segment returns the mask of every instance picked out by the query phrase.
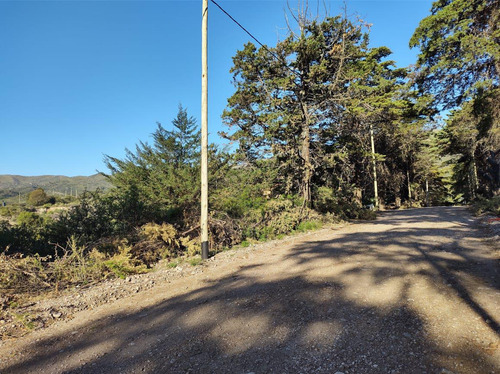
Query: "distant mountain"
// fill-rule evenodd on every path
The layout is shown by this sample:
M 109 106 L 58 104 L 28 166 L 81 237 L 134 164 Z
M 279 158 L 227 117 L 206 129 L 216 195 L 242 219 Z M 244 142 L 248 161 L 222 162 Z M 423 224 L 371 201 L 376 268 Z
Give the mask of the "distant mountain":
M 91 176 L 78 176 L 74 177 L 45 175 L 43 176 L 29 176 L 7 175 L 0 175 L 0 199 L 7 199 L 20 195 L 25 195 L 37 188 L 43 188 L 48 195 L 72 195 L 81 194 L 84 190 L 93 191 L 97 189 L 106 190 L 111 188 L 111 185 L 106 178 L 100 174 L 96 174 Z

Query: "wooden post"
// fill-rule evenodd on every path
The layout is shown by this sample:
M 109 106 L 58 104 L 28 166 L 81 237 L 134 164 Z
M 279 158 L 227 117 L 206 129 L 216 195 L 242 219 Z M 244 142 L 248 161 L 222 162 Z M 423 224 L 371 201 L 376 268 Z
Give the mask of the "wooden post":
M 471 179 L 472 189 L 472 196 L 475 200 L 476 197 L 476 193 L 478 188 L 478 184 L 477 169 L 475 159 L 473 159 L 472 164 L 472 169 L 471 173 L 472 173 Z
M 208 259 L 208 65 L 207 37 L 208 29 L 208 0 L 203 0 L 202 15 L 202 89 L 201 112 L 201 223 L 201 256 L 203 260 Z
M 376 165 L 375 148 L 374 143 L 374 133 L 372 124 L 370 122 L 370 140 L 371 142 L 372 160 L 373 167 L 374 191 L 375 207 L 379 208 L 378 207 L 379 205 L 378 192 L 377 176 Z
M 410 176 L 409 169 L 407 169 L 407 175 L 408 191 L 409 206 L 412 207 L 412 200 L 411 191 Z
M 428 178 L 426 178 L 425 182 L 425 186 L 426 202 L 426 206 L 429 207 L 429 187 Z

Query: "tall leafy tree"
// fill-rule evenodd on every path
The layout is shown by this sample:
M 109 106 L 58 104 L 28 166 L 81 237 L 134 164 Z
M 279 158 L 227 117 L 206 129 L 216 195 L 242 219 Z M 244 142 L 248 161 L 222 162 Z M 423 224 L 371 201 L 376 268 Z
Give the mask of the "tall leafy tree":
M 415 156 L 414 169 L 415 184 L 423 191 L 426 206 L 437 204 L 449 204 L 455 201 L 452 189 L 452 169 L 454 164 L 449 156 L 442 156 L 442 130 L 431 128 L 422 130 L 418 151 Z
M 421 21 L 410 41 L 410 46 L 421 48 L 417 63 L 419 70 L 417 81 L 424 90 L 435 95 L 439 103 L 448 108 L 456 106 L 474 96 L 479 89 L 486 87 L 498 87 L 500 72 L 500 3 L 496 0 L 438 0 L 433 3 L 431 10 L 431 15 Z
M 355 169 L 359 171 L 357 184 L 366 190 L 372 190 L 371 198 L 378 204 L 377 189 L 378 191 L 377 170 L 383 165 L 382 161 L 390 162 L 400 155 L 394 140 L 394 136 L 406 122 L 412 123 L 418 117 L 414 97 L 414 92 L 408 89 L 406 82 L 407 69 L 396 69 L 394 62 L 386 59 L 392 52 L 386 47 L 368 49 L 355 63 L 351 64 L 349 71 L 352 78 L 346 95 L 344 121 L 348 125 L 343 131 L 358 132 L 359 145 L 352 150 L 358 164 L 363 162 L 364 166 Z M 386 188 L 397 179 L 396 174 L 380 181 Z M 369 173 L 365 171 L 371 169 Z M 371 183 L 373 187 L 369 187 Z
M 497 187 L 491 184 L 492 180 L 488 172 L 491 163 L 487 159 L 491 157 L 491 153 L 500 150 L 500 125 L 497 114 L 491 112 L 499 109 L 492 103 L 487 103 L 483 100 L 474 100 L 463 104 L 461 108 L 452 111 L 443 129 L 443 150 L 456 158 L 455 172 L 456 192 L 464 195 L 466 199 L 473 199 L 477 192 L 484 194 L 496 193 Z M 497 119 L 492 121 L 492 117 Z
M 420 51 L 417 66 L 419 73 L 416 80 L 421 89 L 434 94 L 436 98 L 435 106 L 454 110 L 446 124 L 444 133 L 447 137 L 448 153 L 458 155 L 455 178 L 458 183 L 457 190 L 467 186 L 464 192 L 468 198 L 474 198 L 478 189 L 481 190 L 487 183 L 483 177 L 486 173 L 488 156 L 500 149 L 500 114 L 497 103 L 500 99 L 500 3 L 496 0 L 437 0 L 432 6 L 431 15 L 421 21 L 410 42 L 410 46 L 419 47 Z
M 340 106 L 348 81 L 344 67 L 359 57 L 360 50 L 366 48 L 367 40 L 360 25 L 356 25 L 342 17 L 327 18 L 321 22 L 307 20 L 303 15 L 297 18 L 299 31 L 296 33 L 291 31 L 286 39 L 280 42 L 273 48 L 265 47 L 258 49 L 250 42 L 233 58 L 234 66 L 231 71 L 234 75 L 236 92 L 228 101 L 228 108 L 224 113 L 225 122 L 237 130 L 226 137 L 239 142 L 240 150 L 250 161 L 265 157 L 275 157 L 278 161 L 285 192 L 300 192 L 306 204 L 311 202 L 311 185 L 314 175 L 324 156 L 324 143 L 320 141 L 323 131 L 330 126 Z

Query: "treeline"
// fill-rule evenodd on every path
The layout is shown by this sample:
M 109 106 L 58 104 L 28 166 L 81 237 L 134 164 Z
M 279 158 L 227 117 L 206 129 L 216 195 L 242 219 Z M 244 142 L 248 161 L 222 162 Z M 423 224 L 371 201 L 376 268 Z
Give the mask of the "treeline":
M 413 80 L 421 92 L 429 93 L 433 98 L 432 106 L 442 111 L 448 110 L 449 114 L 444 126 L 440 132 L 438 145 L 440 153 L 452 157 L 450 164 L 453 166 L 453 186 L 455 195 L 469 201 L 479 198 L 498 195 L 500 191 L 500 95 L 500 3 L 495 0 L 440 0 L 433 3 L 430 16 L 421 21 L 410 42 L 410 46 L 420 48 L 415 75 Z
M 368 219 L 374 214 L 368 207 L 402 207 L 459 203 L 498 195 L 500 184 L 499 77 L 500 57 L 498 1 L 489 1 L 438 0 L 434 3 L 430 16 L 421 22 L 409 44 L 421 50 L 416 67 L 399 68 L 390 60 L 390 48 L 370 46 L 367 24 L 340 16 L 311 21 L 306 14 L 295 14 L 297 26 L 289 29 L 286 37 L 274 46 L 257 47 L 249 42 L 234 56 L 232 70 L 235 89 L 222 116 L 229 129 L 220 135 L 237 145 L 236 149 L 226 149 L 211 144 L 209 151 L 209 201 L 211 250 L 218 250 L 235 244 L 280 237 L 291 232 L 320 226 L 324 223 L 347 218 Z M 196 121 L 181 105 L 169 131 L 159 123 L 150 143 L 141 142 L 122 159 L 106 155 L 107 176 L 115 188 L 105 193 L 85 193 L 78 204 L 54 219 L 43 219 L 35 213 L 14 225 L 4 222 L 0 228 L 0 246 L 18 252 L 44 255 L 64 247 L 69 237 L 73 246 L 95 248 L 108 257 L 125 250 L 127 256 L 149 266 L 160 259 L 198 252 L 200 183 L 199 145 L 200 135 Z M 450 114 L 443 124 L 436 115 L 447 109 Z

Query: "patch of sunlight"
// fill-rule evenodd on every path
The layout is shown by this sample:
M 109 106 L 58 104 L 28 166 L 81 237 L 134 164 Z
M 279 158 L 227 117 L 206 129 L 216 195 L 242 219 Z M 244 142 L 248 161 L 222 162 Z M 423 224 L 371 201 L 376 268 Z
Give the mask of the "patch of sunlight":
M 262 347 L 271 344 L 275 344 L 281 341 L 286 341 L 289 335 L 289 329 L 283 326 L 277 328 L 273 328 L 270 317 L 266 315 L 261 314 L 252 316 L 246 315 L 225 319 L 224 323 L 219 324 L 213 327 L 210 333 L 210 337 L 223 349 L 226 354 L 231 355 L 239 354 L 250 350 L 255 347 Z

